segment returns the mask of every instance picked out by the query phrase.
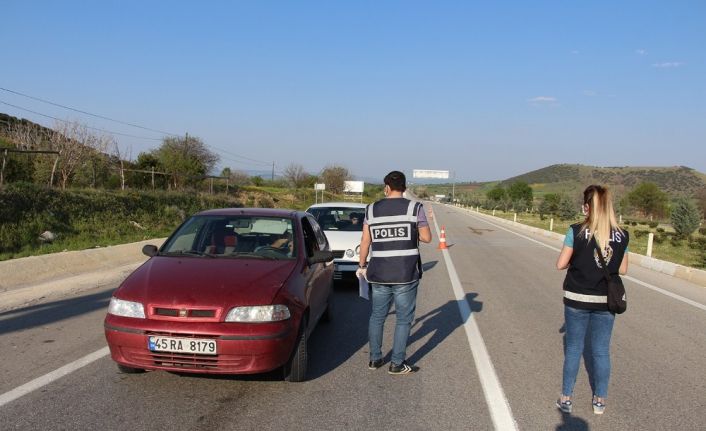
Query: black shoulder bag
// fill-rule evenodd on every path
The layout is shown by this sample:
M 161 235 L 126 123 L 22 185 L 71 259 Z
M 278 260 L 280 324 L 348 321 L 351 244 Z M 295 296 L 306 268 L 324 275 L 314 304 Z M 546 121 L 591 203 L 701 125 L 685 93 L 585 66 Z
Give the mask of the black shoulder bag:
M 604 258 L 597 241 L 594 239 L 594 246 L 600 260 L 604 277 L 606 281 L 608 289 L 607 298 L 607 305 L 610 312 L 618 314 L 622 314 L 626 311 L 627 305 L 626 292 L 620 276 L 614 279 L 611 275 L 608 269 Z

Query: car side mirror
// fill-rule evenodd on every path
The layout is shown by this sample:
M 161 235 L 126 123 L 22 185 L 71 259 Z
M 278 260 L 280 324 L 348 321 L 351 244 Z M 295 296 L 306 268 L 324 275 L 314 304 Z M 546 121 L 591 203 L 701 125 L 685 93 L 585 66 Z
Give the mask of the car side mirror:
M 144 245 L 141 252 L 147 256 L 152 257 L 156 255 L 158 251 L 158 249 L 155 245 L 147 244 L 148 245 Z
M 331 262 L 334 258 L 333 253 L 327 249 L 323 251 L 314 251 L 313 256 L 309 257 L 308 260 L 309 266 L 316 263 Z

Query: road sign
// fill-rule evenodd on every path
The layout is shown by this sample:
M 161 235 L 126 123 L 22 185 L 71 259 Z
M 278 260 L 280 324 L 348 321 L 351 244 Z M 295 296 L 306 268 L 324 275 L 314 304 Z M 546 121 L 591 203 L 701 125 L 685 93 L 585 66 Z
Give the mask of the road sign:
M 449 170 L 431 170 L 413 169 L 413 178 L 422 178 L 445 179 L 449 179 Z
M 344 184 L 344 192 L 347 193 L 363 193 L 364 189 L 364 182 L 362 181 L 345 181 Z

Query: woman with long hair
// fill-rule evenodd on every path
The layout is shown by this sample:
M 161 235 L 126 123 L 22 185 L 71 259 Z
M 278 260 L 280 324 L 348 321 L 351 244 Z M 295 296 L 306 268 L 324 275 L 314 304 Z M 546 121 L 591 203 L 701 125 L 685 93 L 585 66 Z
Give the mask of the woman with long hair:
M 627 247 L 629 239 L 627 231 L 621 229 L 616 220 L 611 195 L 607 188 L 599 185 L 591 185 L 584 190 L 582 210 L 586 216 L 584 221 L 570 226 L 556 264 L 558 270 L 568 269 L 564 282 L 565 350 L 563 373 L 562 394 L 555 404 L 562 412 L 571 413 L 573 405 L 572 396 L 587 333 L 589 333 L 591 360 L 589 378 L 593 392 L 592 405 L 594 414 L 604 414 L 611 366 L 610 359 L 610 342 L 615 315 L 607 309 L 607 284 L 595 243 L 602 252 L 603 258 L 612 277 L 627 273 L 628 263 Z

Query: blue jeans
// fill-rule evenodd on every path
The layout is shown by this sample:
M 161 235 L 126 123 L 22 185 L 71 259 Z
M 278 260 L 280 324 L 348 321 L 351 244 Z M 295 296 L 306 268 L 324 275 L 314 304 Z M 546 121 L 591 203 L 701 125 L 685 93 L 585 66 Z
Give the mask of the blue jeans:
M 611 366 L 610 359 L 610 342 L 615 315 L 607 311 L 586 310 L 573 308 L 565 305 L 564 310 L 566 331 L 565 336 L 565 355 L 563 369 L 562 395 L 572 396 L 581 357 L 584 352 L 584 343 L 587 331 L 589 333 L 590 351 L 591 362 L 587 366 L 593 390 L 595 396 L 603 398 L 607 397 Z
M 395 305 L 396 324 L 393 343 L 391 362 L 399 366 L 406 358 L 406 348 L 416 307 L 416 297 L 419 280 L 406 284 L 381 284 L 371 283 L 372 291 L 371 303 L 372 309 L 369 325 L 370 360 L 375 361 L 382 358 L 382 341 L 384 324 L 393 300 Z

